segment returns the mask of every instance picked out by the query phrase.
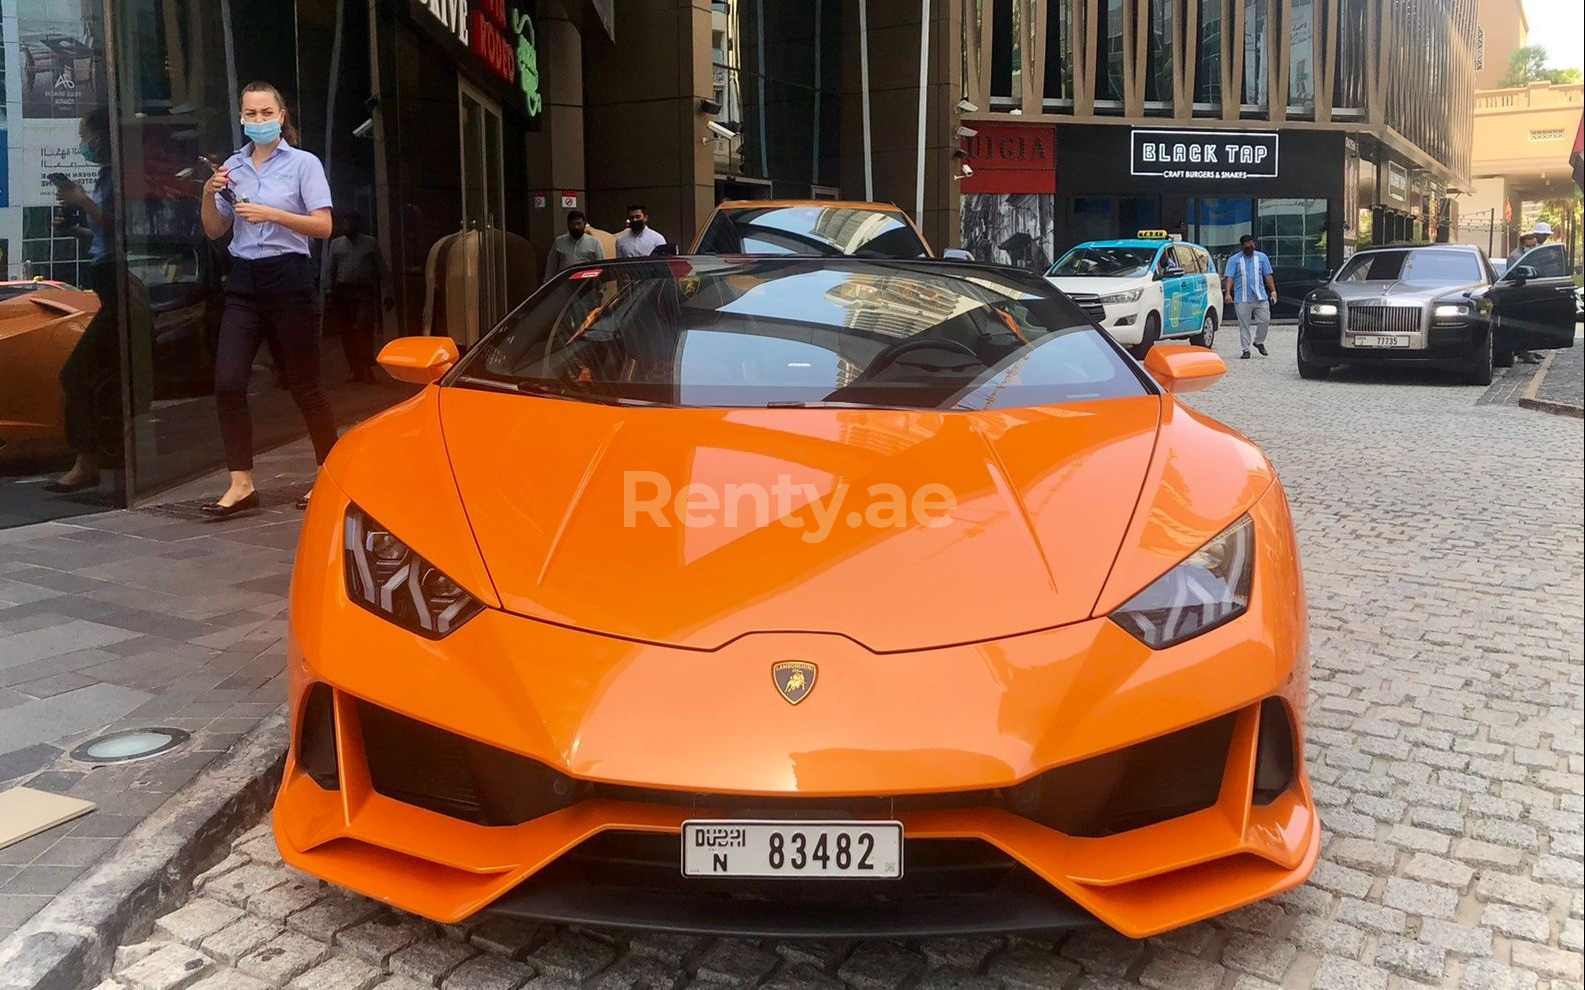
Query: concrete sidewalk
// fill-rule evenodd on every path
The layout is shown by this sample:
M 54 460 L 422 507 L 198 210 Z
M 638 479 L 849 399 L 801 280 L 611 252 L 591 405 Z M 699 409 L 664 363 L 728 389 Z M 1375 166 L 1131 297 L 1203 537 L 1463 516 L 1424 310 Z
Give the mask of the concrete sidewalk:
M 206 522 L 196 509 L 224 489 L 224 478 L 208 478 L 170 494 L 169 503 L 139 511 L 116 511 L 0 531 L 0 789 L 18 784 L 92 800 L 99 809 L 76 821 L 0 850 L 0 943 L 102 856 L 130 831 L 284 701 L 284 635 L 287 588 L 301 514 L 292 505 L 313 477 L 313 458 L 305 442 L 259 457 L 258 475 L 264 510 L 223 523 Z M 192 740 L 160 757 L 119 766 L 90 766 L 69 757 L 76 744 L 106 731 L 159 725 L 191 732 Z

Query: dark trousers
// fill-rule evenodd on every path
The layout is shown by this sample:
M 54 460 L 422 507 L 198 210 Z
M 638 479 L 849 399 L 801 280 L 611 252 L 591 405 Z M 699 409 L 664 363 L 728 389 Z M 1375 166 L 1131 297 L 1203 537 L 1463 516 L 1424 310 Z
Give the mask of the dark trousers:
M 373 287 L 342 286 L 333 289 L 330 299 L 330 306 L 335 324 L 340 333 L 343 352 L 350 374 L 357 378 L 375 367 L 375 342 L 380 312 L 378 291 Z
M 306 255 L 286 255 L 257 260 L 235 259 L 225 287 L 225 304 L 216 359 L 215 397 L 229 471 L 252 470 L 252 429 L 246 394 L 252 366 L 260 346 L 271 337 L 278 347 L 276 354 L 289 390 L 306 423 L 318 462 L 323 464 L 336 440 L 335 419 L 321 386 L 319 345 L 321 316 L 318 296 L 313 285 L 313 265 Z
M 100 309 L 91 320 L 61 368 L 59 379 L 64 401 L 64 426 L 68 446 L 76 453 L 94 457 L 117 454 L 121 442 L 120 357 L 121 349 L 118 325 L 118 295 L 113 261 L 94 264 L 91 274 L 92 284 L 99 295 Z

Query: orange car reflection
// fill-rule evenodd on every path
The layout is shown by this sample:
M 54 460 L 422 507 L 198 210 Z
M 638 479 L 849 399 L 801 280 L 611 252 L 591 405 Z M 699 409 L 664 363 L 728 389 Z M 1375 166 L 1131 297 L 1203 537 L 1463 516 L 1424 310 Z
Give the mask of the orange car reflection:
M 1099 400 L 955 411 L 906 408 L 631 408 L 436 383 L 458 357 L 445 341 L 394 341 L 381 360 L 399 378 L 432 383 L 415 397 L 345 435 L 319 477 L 299 545 L 291 598 L 289 674 L 293 740 L 273 823 L 288 864 L 443 923 L 487 909 L 563 922 L 747 935 L 887 936 L 1040 930 L 1099 922 L 1138 938 L 1267 898 L 1306 880 L 1321 840 L 1302 757 L 1308 662 L 1305 597 L 1287 502 L 1270 464 L 1252 443 L 1173 398 L 1220 375 L 1221 359 L 1195 348 L 1155 349 L 1145 367 L 1160 386 Z M 900 822 L 906 867 L 898 880 L 727 882 L 679 875 L 679 836 L 689 820 Z M 637 465 L 663 486 L 789 483 L 819 494 L 772 525 L 746 516 L 703 527 L 619 526 Z M 805 540 L 835 490 L 914 490 L 934 482 L 957 494 L 951 525 L 833 526 L 823 540 Z M 1179 615 L 1149 606 L 1149 590 L 1210 573 L 1244 574 L 1242 606 L 1180 639 Z M 777 681 L 772 669 L 790 660 L 806 664 L 813 684 Z M 348 588 L 385 596 L 374 609 Z
M 68 452 L 64 428 L 64 408 L 59 373 L 91 319 L 99 311 L 99 296 L 56 281 L 0 282 L 0 462 L 53 458 Z

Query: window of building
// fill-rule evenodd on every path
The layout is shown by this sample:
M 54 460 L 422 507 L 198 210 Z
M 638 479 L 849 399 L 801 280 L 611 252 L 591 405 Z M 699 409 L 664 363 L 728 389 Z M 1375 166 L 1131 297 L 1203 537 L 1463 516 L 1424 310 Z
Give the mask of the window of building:
M 1020 98 L 1021 54 L 1017 25 L 1019 17 L 1019 0 L 993 0 L 992 27 L 990 42 L 991 64 L 990 92 L 993 100 L 1000 100 L 1005 104 L 1016 105 Z
M 1270 56 L 1267 25 L 1269 14 L 1269 0 L 1244 0 L 1244 76 L 1241 102 L 1245 107 L 1263 109 L 1268 106 L 1268 89 L 1270 70 Z
M 1148 20 L 1149 30 L 1146 65 L 1145 101 L 1169 108 L 1174 98 L 1173 75 L 1173 57 L 1174 11 L 1177 0 L 1149 0 Z
M 1072 0 L 1054 0 L 1048 9 L 1045 35 L 1046 39 L 1043 94 L 1046 100 L 1071 101 L 1074 95 L 1070 20 L 1072 15 Z
M 1270 257 L 1274 269 L 1279 269 L 1278 281 L 1284 281 L 1284 269 L 1289 274 L 1296 274 L 1298 270 L 1318 274 L 1326 269 L 1326 233 L 1328 201 L 1324 199 L 1265 198 L 1258 200 L 1258 220 L 1256 231 L 1263 251 Z
M 1207 197 L 1191 202 L 1188 212 L 1188 228 L 1194 232 L 1195 240 L 1208 249 L 1219 273 L 1224 269 L 1226 260 L 1237 248 L 1239 238 L 1253 230 L 1254 201 L 1246 198 L 1217 198 Z
M 1288 84 L 1288 104 L 1290 112 L 1305 116 L 1313 116 L 1315 108 L 1316 9 L 1315 0 L 1292 0 L 1291 20 L 1289 25 L 1290 45 Z
M 1374 47 L 1369 43 L 1368 21 L 1370 0 L 1340 0 L 1339 11 L 1335 85 L 1333 107 L 1340 110 L 1361 111 L 1365 108 L 1367 65 Z
M 1194 103 L 1207 108 L 1217 108 L 1221 100 L 1222 7 L 1221 0 L 1203 0 L 1199 6 L 1198 21 L 1199 39 L 1195 69 Z
M 1125 62 L 1124 53 L 1124 32 L 1126 24 L 1125 7 L 1123 0 L 1103 0 L 1099 8 L 1100 19 L 1097 28 L 1097 36 L 1101 49 L 1101 63 L 1096 74 L 1095 99 L 1100 102 L 1120 104 L 1123 99 Z

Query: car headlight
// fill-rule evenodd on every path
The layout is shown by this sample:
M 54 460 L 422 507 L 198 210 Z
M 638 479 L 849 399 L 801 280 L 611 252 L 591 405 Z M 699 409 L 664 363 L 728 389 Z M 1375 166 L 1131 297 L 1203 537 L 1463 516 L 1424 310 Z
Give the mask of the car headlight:
M 1310 303 L 1308 307 L 1309 314 L 1316 317 L 1336 317 L 1340 311 L 1336 304 L 1328 303 Z
M 1242 614 L 1247 610 L 1252 582 L 1254 531 L 1251 519 L 1246 515 L 1117 609 L 1109 617 L 1150 648 L 1161 649 L 1192 638 Z
M 482 605 L 449 577 L 426 561 L 355 505 L 348 508 L 344 522 L 344 565 L 347 594 L 352 601 L 413 632 L 430 639 L 440 639 L 456 629 L 482 609 Z
M 1138 301 L 1142 294 L 1143 287 L 1131 290 L 1099 296 L 1099 301 L 1102 305 L 1132 303 Z
M 1434 307 L 1433 315 L 1437 318 L 1458 318 L 1467 316 L 1472 313 L 1472 308 L 1466 304 L 1439 304 Z

